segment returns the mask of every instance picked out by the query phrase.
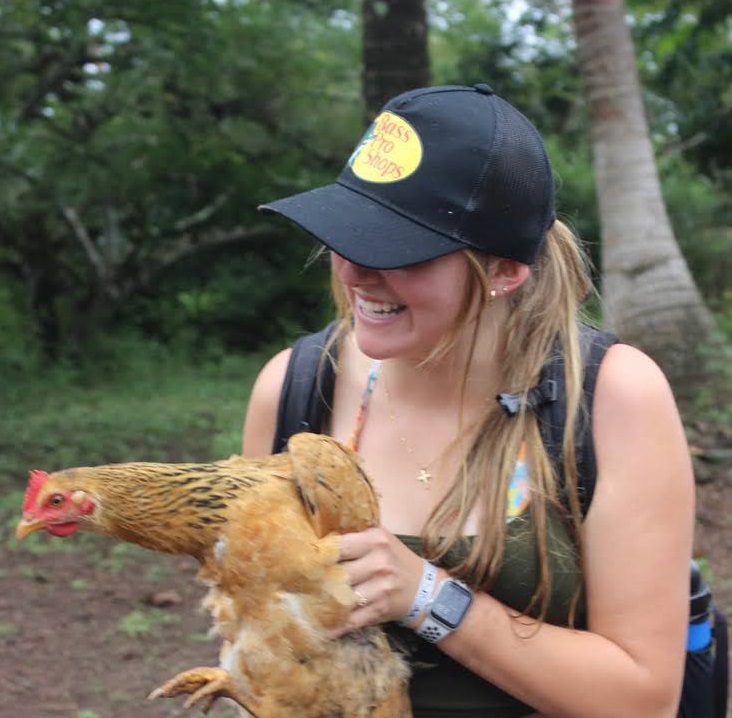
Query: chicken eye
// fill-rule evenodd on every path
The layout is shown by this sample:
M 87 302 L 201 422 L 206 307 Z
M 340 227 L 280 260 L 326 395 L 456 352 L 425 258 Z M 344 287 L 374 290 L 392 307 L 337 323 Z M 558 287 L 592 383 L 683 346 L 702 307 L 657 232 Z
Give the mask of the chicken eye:
M 63 495 L 59 494 L 54 494 L 49 497 L 48 504 L 53 507 L 59 507 L 63 505 L 65 500 Z

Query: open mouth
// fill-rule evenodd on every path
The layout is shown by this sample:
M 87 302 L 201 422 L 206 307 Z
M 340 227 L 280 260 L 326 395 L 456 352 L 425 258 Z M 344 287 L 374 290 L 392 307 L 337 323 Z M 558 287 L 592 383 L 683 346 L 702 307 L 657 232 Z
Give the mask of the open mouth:
M 405 305 L 382 302 L 378 302 L 370 301 L 356 297 L 357 306 L 361 314 L 368 318 L 377 319 L 382 319 L 391 317 L 397 315 L 405 310 Z

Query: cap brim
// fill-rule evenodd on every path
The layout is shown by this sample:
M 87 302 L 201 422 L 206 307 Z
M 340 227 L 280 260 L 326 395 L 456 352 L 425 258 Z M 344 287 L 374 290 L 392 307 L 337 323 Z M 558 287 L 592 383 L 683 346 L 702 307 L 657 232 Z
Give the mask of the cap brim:
M 418 264 L 466 248 L 465 244 L 449 238 L 398 213 L 339 183 L 335 183 L 262 205 L 258 209 L 266 213 L 277 213 L 296 223 L 336 253 L 361 266 L 376 269 L 392 269 Z

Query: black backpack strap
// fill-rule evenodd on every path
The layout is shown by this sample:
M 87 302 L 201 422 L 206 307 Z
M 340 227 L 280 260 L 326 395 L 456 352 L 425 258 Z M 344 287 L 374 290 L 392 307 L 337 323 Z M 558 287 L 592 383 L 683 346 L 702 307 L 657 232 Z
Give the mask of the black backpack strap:
M 592 409 L 597 378 L 601 362 L 608 348 L 618 342 L 618 337 L 610 332 L 599 330 L 583 323 L 580 328 L 580 339 L 584 358 L 583 403 L 578 431 L 576 433 L 576 444 L 578 491 L 582 516 L 586 515 L 593 497 L 596 483 L 597 467 L 592 435 Z
M 563 474 L 562 463 L 562 452 L 564 429 L 566 418 L 566 400 L 564 366 L 564 357 L 560 346 L 556 344 L 542 370 L 537 386 L 529 390 L 525 398 L 521 395 L 511 394 L 499 394 L 497 399 L 507 413 L 516 414 L 522 402 L 538 413 L 541 434 L 546 450 L 560 480 Z M 584 362 L 583 402 L 575 430 L 575 444 L 578 479 L 578 496 L 583 517 L 587 514 L 594 492 L 597 468 L 592 439 L 592 405 L 599 366 L 607 349 L 619 340 L 615 335 L 582 323 L 579 327 L 580 346 Z
M 714 718 L 726 718 L 729 692 L 729 632 L 726 614 L 717 606 L 713 605 L 712 609 L 713 615 L 714 657 L 713 679 L 714 691 L 713 697 L 714 709 Z
M 285 450 L 289 438 L 294 434 L 305 431 L 320 432 L 327 411 L 332 402 L 335 380 L 335 343 L 329 350 L 329 355 L 324 358 L 323 353 L 337 326 L 336 322 L 331 322 L 321 331 L 300 337 L 293 345 L 291 355 L 286 372 L 279 401 L 275 434 L 272 451 L 276 454 Z

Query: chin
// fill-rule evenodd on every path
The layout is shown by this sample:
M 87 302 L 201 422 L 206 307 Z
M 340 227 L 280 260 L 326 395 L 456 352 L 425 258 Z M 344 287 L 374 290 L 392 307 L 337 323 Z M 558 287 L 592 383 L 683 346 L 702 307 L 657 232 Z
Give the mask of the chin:
M 373 360 L 385 360 L 399 358 L 407 358 L 414 357 L 417 352 L 412 344 L 403 341 L 389 341 L 387 337 L 383 336 L 375 337 L 372 332 L 362 334 L 356 331 L 355 336 L 356 344 L 361 353 Z

